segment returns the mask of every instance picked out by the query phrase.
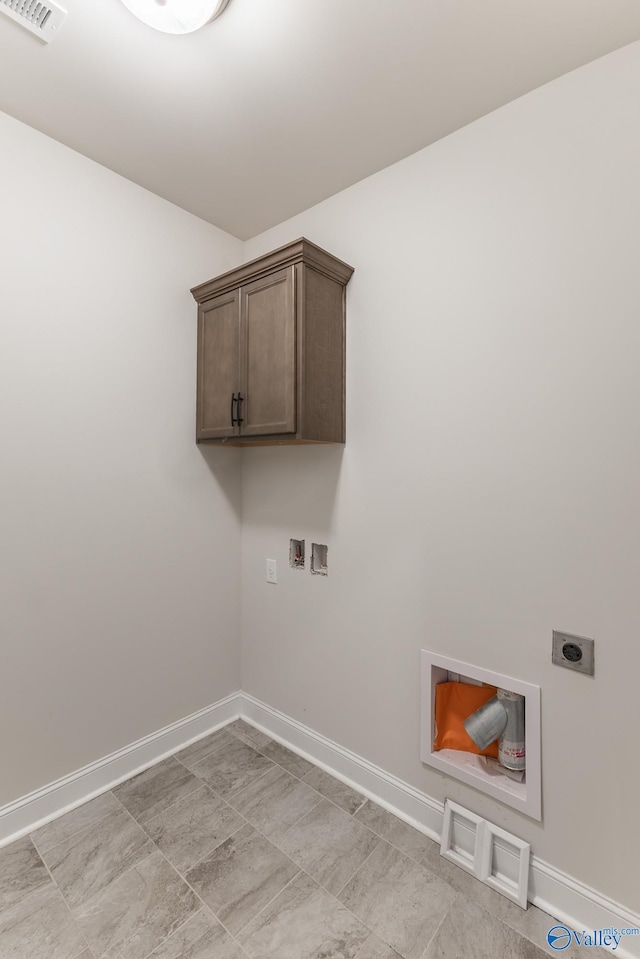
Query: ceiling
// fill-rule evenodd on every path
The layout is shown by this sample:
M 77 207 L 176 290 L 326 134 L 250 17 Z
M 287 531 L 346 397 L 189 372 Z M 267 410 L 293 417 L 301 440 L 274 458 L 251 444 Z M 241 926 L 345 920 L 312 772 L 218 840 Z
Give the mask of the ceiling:
M 0 16 L 0 109 L 240 238 L 248 238 L 431 143 L 546 82 L 640 37 L 640 0 L 234 0 L 220 18 L 197 33 L 175 38 L 150 29 L 134 18 L 119 0 L 58 0 L 70 13 L 56 38 L 47 46 L 7 18 Z

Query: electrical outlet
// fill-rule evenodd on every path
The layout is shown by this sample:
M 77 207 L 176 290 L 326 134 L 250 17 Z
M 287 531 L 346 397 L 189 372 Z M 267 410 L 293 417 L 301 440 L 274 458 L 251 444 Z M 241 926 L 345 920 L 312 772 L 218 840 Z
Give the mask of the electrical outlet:
M 594 676 L 594 640 L 554 630 L 552 641 L 552 663 L 589 675 Z
M 267 583 L 277 584 L 277 567 L 276 560 L 267 558 L 266 561 L 266 579 Z

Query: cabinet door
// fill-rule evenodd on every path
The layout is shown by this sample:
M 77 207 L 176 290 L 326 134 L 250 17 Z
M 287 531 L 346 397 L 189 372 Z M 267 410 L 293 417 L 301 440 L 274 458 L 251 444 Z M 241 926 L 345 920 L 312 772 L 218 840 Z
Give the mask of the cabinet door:
M 230 437 L 238 434 L 238 428 L 232 424 L 232 414 L 235 418 L 237 404 L 232 405 L 232 399 L 240 389 L 240 327 L 239 290 L 228 292 L 203 303 L 199 312 L 198 337 L 197 440 Z
M 248 284 L 241 289 L 241 365 L 243 373 L 242 435 L 264 435 L 296 432 L 296 338 L 294 284 L 294 267 L 290 267 Z

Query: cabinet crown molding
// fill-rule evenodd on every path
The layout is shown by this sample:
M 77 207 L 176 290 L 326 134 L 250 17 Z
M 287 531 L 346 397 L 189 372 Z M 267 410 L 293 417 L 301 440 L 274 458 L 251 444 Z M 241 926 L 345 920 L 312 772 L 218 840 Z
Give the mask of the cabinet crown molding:
M 217 295 L 236 288 L 249 279 L 255 280 L 278 269 L 299 263 L 303 263 L 324 275 L 346 285 L 355 269 L 305 238 L 300 238 L 294 241 L 223 274 L 192 288 L 191 292 L 196 302 L 200 304 Z

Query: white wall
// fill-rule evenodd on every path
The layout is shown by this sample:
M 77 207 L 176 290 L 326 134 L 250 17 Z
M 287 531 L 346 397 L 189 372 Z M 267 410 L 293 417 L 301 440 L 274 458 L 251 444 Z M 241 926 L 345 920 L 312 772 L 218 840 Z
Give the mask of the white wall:
M 348 294 L 348 423 L 346 448 L 265 448 L 243 453 L 243 689 L 436 797 L 450 796 L 532 842 L 535 854 L 633 909 L 640 903 L 640 831 L 637 827 L 640 651 L 640 374 L 640 226 L 640 44 L 635 44 L 545 87 L 246 244 L 247 259 L 303 234 L 355 266 Z M 542 685 L 544 822 L 542 826 L 421 765 L 419 757 L 419 649 L 427 648 Z M 555 627 L 596 638 L 596 680 L 550 665 L 551 630 Z M 286 569 L 289 536 L 328 543 L 330 575 L 326 580 Z M 279 585 L 264 583 L 265 556 L 279 560 Z
M 240 242 L 6 116 L 0 114 L 0 270 L 0 565 L 0 806 L 215 701 L 239 688 L 239 459 L 233 450 L 199 452 L 194 442 L 195 306 L 188 288 L 236 264 L 242 256 Z
M 640 45 L 635 44 L 548 86 L 244 245 L 13 120 L 0 115 L 3 178 L 0 184 L 0 539 L 0 731 L 0 806 L 220 698 L 240 686 L 238 635 L 242 581 L 242 684 L 244 689 L 440 799 L 449 795 L 532 842 L 534 853 L 635 910 L 640 898 L 640 835 L 635 818 L 638 792 L 640 510 L 638 262 Z M 348 441 L 345 448 L 198 450 L 193 442 L 195 311 L 188 287 L 303 233 L 356 266 L 348 297 Z M 425 647 L 542 684 L 545 822 L 541 826 L 422 766 L 419 760 L 419 650 Z M 553 626 L 596 637 L 597 674 L 594 681 L 550 665 L 550 636 Z M 329 543 L 329 579 L 286 569 L 291 535 Z M 279 560 L 279 586 L 264 583 L 264 557 Z M 239 557 L 241 460 L 243 479 L 242 570 Z

